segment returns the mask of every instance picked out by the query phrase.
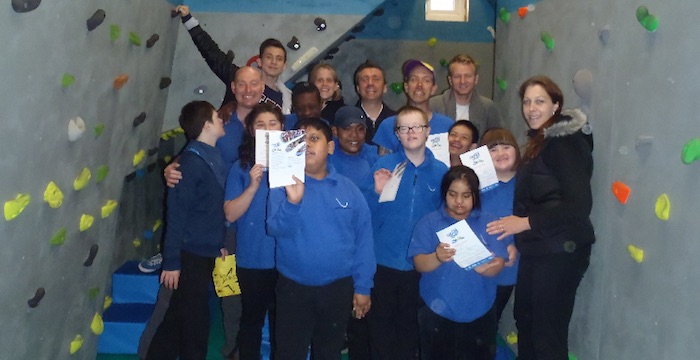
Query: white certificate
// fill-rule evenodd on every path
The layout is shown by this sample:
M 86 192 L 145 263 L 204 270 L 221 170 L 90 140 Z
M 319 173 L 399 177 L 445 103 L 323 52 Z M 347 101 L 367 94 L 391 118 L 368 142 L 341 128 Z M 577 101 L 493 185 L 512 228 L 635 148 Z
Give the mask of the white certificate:
M 472 150 L 460 155 L 460 159 L 463 165 L 471 168 L 475 172 L 479 179 L 480 186 L 480 190 L 485 191 L 489 190 L 498 185 L 498 180 L 495 168 L 487 146 L 485 145 L 473 150 Z
M 269 131 L 268 167 L 269 169 L 269 180 L 270 188 L 275 188 L 295 184 L 292 176 L 294 175 L 303 182 L 306 180 L 304 176 L 306 152 L 305 134 L 304 130 L 294 130 L 290 131 Z
M 259 164 L 267 168 L 269 163 L 268 159 L 269 151 L 269 136 L 270 130 L 265 130 L 257 129 L 255 136 L 255 164 Z
M 464 219 L 436 233 L 441 243 L 448 244 L 450 248 L 455 249 L 456 251 L 453 259 L 458 265 L 466 270 L 470 270 L 489 261 L 493 258 L 492 254 L 479 239 Z
M 433 134 L 428 136 L 427 146 L 431 151 L 436 159 L 444 163 L 448 168 L 451 166 L 450 161 L 449 146 L 448 137 L 448 133 L 441 133 L 439 134 Z
M 392 177 L 388 180 L 383 189 L 380 196 L 378 203 L 386 202 L 390 202 L 395 200 L 398 191 L 402 176 L 403 176 L 407 164 L 407 160 L 396 165 L 392 173 Z

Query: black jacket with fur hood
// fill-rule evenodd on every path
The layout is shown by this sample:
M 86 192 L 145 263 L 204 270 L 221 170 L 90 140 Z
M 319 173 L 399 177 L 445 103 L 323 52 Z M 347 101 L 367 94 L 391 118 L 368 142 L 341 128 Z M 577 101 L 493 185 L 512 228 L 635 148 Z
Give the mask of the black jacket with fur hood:
M 534 159 L 524 163 L 518 170 L 514 201 L 514 215 L 529 217 L 531 229 L 515 236 L 516 246 L 523 256 L 533 256 L 565 252 L 573 252 L 576 248 L 595 242 L 594 230 L 589 217 L 592 206 L 592 198 L 590 182 L 593 170 L 593 140 L 586 115 L 580 109 L 564 110 L 555 123 L 543 131 L 545 139 L 540 152 Z

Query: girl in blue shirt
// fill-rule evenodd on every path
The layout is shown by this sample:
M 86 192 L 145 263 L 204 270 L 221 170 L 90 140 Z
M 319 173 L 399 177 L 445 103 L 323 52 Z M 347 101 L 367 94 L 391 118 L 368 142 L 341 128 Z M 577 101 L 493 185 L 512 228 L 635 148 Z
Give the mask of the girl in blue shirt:
M 494 360 L 496 349 L 496 320 L 493 305 L 496 293 L 496 284 L 489 278 L 498 275 L 506 262 L 500 256 L 467 272 L 453 260 L 456 250 L 447 244 L 440 242 L 436 232 L 462 220 L 466 221 L 478 237 L 493 251 L 501 246 L 495 236 L 488 235 L 485 230 L 490 217 L 480 212 L 479 178 L 470 168 L 461 165 L 453 167 L 444 175 L 441 185 L 441 194 L 445 206 L 423 217 L 416 225 L 407 255 L 413 259 L 416 270 L 421 273 L 419 288 L 421 297 L 425 304 L 418 313 L 421 355 L 421 360 L 477 359 Z

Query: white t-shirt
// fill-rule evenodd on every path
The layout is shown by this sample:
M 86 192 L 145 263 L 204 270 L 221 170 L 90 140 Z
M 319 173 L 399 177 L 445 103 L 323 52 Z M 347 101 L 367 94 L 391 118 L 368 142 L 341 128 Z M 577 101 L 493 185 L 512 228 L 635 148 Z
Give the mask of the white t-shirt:
M 456 117 L 455 121 L 460 120 L 469 120 L 469 104 L 465 105 L 462 105 L 456 104 Z

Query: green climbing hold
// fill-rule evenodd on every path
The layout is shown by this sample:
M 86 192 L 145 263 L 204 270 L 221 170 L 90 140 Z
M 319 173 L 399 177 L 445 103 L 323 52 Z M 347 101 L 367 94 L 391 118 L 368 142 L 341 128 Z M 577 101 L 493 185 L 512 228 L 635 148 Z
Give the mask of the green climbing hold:
M 119 26 L 115 24 L 112 24 L 110 27 L 110 36 L 112 41 L 116 41 L 120 36 L 121 31 Z
M 97 296 L 99 294 L 100 288 L 98 287 L 93 287 L 89 289 L 89 296 L 90 300 L 94 300 Z
M 638 21 L 647 31 L 652 32 L 656 31 L 658 27 L 658 19 L 655 15 L 651 14 L 646 6 L 639 6 L 636 11 L 636 17 Z
M 105 126 L 104 124 L 99 124 L 95 126 L 94 131 L 95 138 L 97 138 L 103 133 Z
M 63 244 L 65 241 L 66 236 L 66 232 L 67 232 L 65 228 L 62 228 L 54 234 L 51 239 L 50 242 L 51 245 L 59 246 Z
M 682 151 L 682 159 L 683 163 L 688 164 L 700 159 L 700 138 L 694 138 L 685 144 Z
M 132 32 L 130 32 L 129 35 L 129 42 L 133 45 L 137 46 L 141 46 L 141 38 L 136 33 Z
M 98 183 L 104 180 L 106 177 L 109 171 L 109 167 L 105 165 L 101 165 L 96 171 L 96 174 L 95 183 Z
M 395 82 L 390 85 L 391 90 L 397 95 L 403 93 L 404 89 L 403 83 L 399 82 Z
M 499 10 L 499 14 L 498 15 L 500 19 L 504 24 L 508 24 L 510 20 L 510 14 L 506 9 L 505 7 L 501 7 Z
M 548 32 L 544 31 L 542 32 L 541 33 L 541 40 L 544 44 L 547 49 L 547 50 L 551 52 L 554 48 L 555 44 L 555 42 L 553 38 Z
M 574 355 L 570 353 L 568 353 L 568 360 L 577 360 L 577 357 Z
M 75 82 L 75 76 L 71 74 L 67 73 L 63 74 L 63 75 L 61 83 L 63 88 L 66 88 Z
M 448 64 L 448 62 L 445 58 L 439 60 L 439 63 L 442 67 L 447 68 Z
M 636 11 L 636 16 L 637 20 L 641 23 L 649 14 L 648 8 L 645 6 L 639 6 Z
M 507 89 L 508 85 L 507 81 L 503 79 L 499 78 L 496 78 L 496 83 L 500 90 L 504 91 Z

